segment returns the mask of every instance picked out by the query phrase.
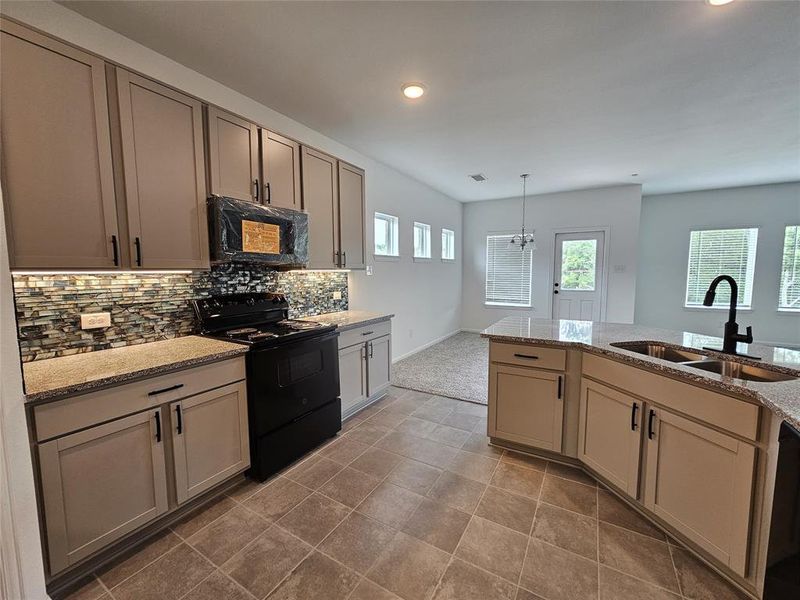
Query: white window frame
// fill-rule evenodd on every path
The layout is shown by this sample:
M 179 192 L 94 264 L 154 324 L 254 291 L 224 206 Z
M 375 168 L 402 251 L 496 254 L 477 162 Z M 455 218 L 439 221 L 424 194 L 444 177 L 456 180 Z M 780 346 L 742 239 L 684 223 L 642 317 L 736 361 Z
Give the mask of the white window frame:
M 412 237 L 413 259 L 416 261 L 429 261 L 431 258 L 431 225 L 424 223 L 414 221 L 412 229 Z M 418 230 L 423 232 L 422 243 L 423 241 L 422 253 L 418 254 L 416 240 Z
M 373 252 L 375 257 L 390 258 L 399 258 L 399 218 L 393 215 L 376 211 L 373 220 Z M 379 220 L 386 222 L 388 226 L 388 253 L 379 252 L 376 244 L 375 223 Z
M 786 260 L 787 255 L 786 236 L 790 229 L 794 229 L 795 242 L 795 246 L 800 245 L 800 225 L 787 225 L 784 230 L 781 258 L 781 268 L 779 277 L 778 311 L 788 313 L 800 314 L 800 302 L 794 305 L 786 305 L 782 304 L 784 293 L 784 272 L 787 267 Z M 800 278 L 800 264 L 796 263 L 792 264 L 793 277 Z M 798 285 L 796 282 L 794 285 Z
M 709 307 L 704 306 L 701 299 L 695 302 L 690 302 L 689 298 L 692 291 L 696 292 L 698 296 L 704 293 L 705 289 L 697 290 L 697 284 L 693 285 L 696 290 L 692 290 L 691 271 L 695 258 L 692 254 L 693 240 L 695 235 L 699 235 L 730 231 L 751 231 L 753 236 L 752 247 L 748 247 L 748 253 L 744 281 L 739 277 L 735 278 L 744 299 L 737 307 L 741 310 L 751 310 L 754 285 L 756 257 L 759 231 L 758 227 L 726 227 L 720 228 L 695 229 L 690 231 L 689 237 L 686 281 L 684 299 L 684 308 L 690 310 L 707 310 L 722 309 L 727 310 L 730 302 L 724 296 L 720 299 L 720 292 L 722 288 L 719 289 L 713 306 Z M 710 284 L 711 280 L 701 283 L 705 286 Z M 724 274 L 718 270 L 718 274 Z
M 484 306 L 526 309 L 532 309 L 532 281 L 533 249 L 531 244 L 524 249 L 509 244 L 514 232 L 491 232 L 486 234 L 485 240 L 486 248 L 485 279 L 485 291 Z M 510 251 L 518 253 L 522 258 L 520 266 L 522 271 L 527 267 L 528 272 L 527 299 L 521 295 L 518 302 L 505 302 L 494 300 L 498 295 L 495 291 L 490 294 L 490 286 L 495 284 L 490 284 L 490 257 L 492 249 L 490 245 L 490 238 L 500 238 L 497 247 L 503 249 L 507 246 Z M 524 294 L 524 286 L 522 286 Z
M 447 228 L 442 228 L 441 231 L 442 242 L 441 253 L 441 260 L 445 262 L 455 262 L 455 231 Z M 448 247 L 451 252 L 450 256 L 445 256 L 445 251 Z M 445 237 L 449 237 L 449 243 L 445 242 Z

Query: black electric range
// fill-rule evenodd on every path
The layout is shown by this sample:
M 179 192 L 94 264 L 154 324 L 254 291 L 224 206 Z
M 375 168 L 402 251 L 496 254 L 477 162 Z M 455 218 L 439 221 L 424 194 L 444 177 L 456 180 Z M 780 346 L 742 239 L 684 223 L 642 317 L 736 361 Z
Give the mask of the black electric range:
M 269 293 L 246 293 L 203 298 L 192 302 L 203 335 L 249 345 L 250 349 L 246 356 L 251 464 L 249 475 L 261 482 L 341 430 L 341 411 L 337 332 L 335 326 L 288 318 L 289 305 L 284 295 Z

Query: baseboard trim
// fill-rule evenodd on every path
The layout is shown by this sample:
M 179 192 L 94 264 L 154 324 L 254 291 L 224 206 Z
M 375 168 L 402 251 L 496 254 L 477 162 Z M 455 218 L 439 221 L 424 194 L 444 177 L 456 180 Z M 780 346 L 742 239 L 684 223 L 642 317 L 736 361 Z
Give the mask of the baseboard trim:
M 465 330 L 460 329 L 456 329 L 417 348 L 401 356 L 392 359 L 392 365 L 404 359 L 414 355 L 426 349 L 451 337 Z
M 483 329 L 475 329 L 467 328 L 463 328 L 459 331 L 473 333 L 481 333 L 485 330 Z

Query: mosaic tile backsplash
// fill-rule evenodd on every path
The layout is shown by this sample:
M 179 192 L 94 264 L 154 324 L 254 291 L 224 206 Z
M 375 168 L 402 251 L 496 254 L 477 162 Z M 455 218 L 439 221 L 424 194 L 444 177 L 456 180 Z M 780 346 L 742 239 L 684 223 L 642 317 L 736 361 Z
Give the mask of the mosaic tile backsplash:
M 294 271 L 280 272 L 264 268 L 256 269 L 244 265 L 223 264 L 206 271 L 186 273 L 33 274 L 13 274 L 18 331 L 23 362 L 142 343 L 197 333 L 193 311 L 189 303 L 191 299 L 217 294 L 268 291 L 286 293 L 291 307 L 290 317 L 297 318 L 348 309 L 347 272 L 314 272 Z M 110 312 L 112 325 L 103 329 L 80 330 L 80 314 L 88 312 Z M 341 300 L 333 300 L 334 291 L 341 293 Z

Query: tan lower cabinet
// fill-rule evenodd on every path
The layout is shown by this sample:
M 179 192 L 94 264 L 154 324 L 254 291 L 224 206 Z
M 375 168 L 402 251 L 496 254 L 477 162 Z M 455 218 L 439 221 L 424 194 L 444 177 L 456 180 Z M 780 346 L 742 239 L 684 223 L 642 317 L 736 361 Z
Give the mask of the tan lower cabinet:
M 362 406 L 367 399 L 367 352 L 365 343 L 341 349 L 339 353 L 340 395 L 342 403 L 342 413 L 343 417 L 349 416 L 357 407 Z
M 165 469 L 163 413 L 159 407 L 97 426 L 41 444 L 38 448 L 49 559 L 51 573 L 59 572 L 169 510 Z
M 339 335 L 339 360 L 340 390 L 343 418 L 347 418 L 383 395 L 390 385 L 391 363 L 391 326 L 389 320 L 348 330 Z
M 247 468 L 250 464 L 246 393 L 244 382 L 239 382 L 170 404 L 177 502 L 183 503 Z
M 578 458 L 583 462 L 633 498 L 638 498 L 638 490 L 641 442 L 642 403 L 634 398 L 611 388 L 590 380 L 583 380 L 581 387 L 578 447 Z
M 391 352 L 391 337 L 387 335 L 367 342 L 367 354 L 368 396 L 373 397 L 379 394 L 390 385 Z
M 563 374 L 501 364 L 491 363 L 489 370 L 489 409 L 488 428 L 490 436 L 555 452 L 561 452 L 563 408 L 562 392 Z
M 738 574 L 746 576 L 751 502 L 753 493 L 755 446 L 660 408 L 647 408 L 646 424 L 647 442 L 644 505 L 651 511 Z

